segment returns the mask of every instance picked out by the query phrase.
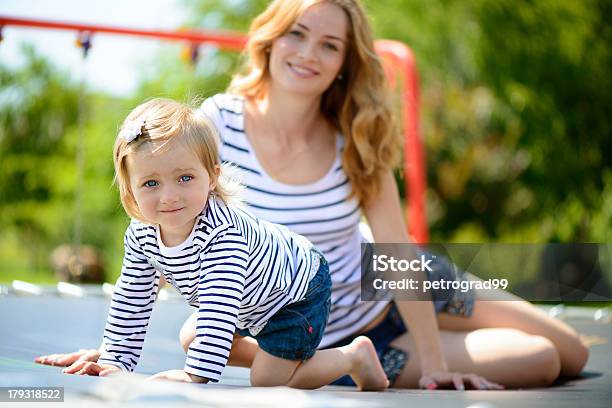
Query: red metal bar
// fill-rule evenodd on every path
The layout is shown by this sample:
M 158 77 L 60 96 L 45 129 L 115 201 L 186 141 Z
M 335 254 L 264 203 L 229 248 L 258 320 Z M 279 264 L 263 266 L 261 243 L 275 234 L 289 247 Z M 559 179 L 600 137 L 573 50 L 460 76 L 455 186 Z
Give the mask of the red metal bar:
M 426 180 L 425 173 L 425 159 L 420 132 L 419 107 L 419 84 L 415 61 L 411 48 L 399 42 L 390 40 L 378 40 L 375 44 L 377 53 L 388 58 L 384 61 L 392 66 L 387 72 L 392 85 L 396 82 L 395 74 L 399 72 L 403 75 L 402 90 L 403 105 L 402 116 L 405 136 L 404 145 L 404 174 L 408 206 L 407 211 L 408 231 L 416 243 L 424 243 L 428 241 L 428 231 L 425 207 Z M 0 26 L 17 26 L 64 30 L 74 30 L 82 32 L 138 36 L 175 41 L 185 41 L 195 44 L 212 43 L 223 49 L 242 51 L 248 38 L 241 34 L 229 32 L 177 31 L 165 31 L 147 30 L 40 20 L 0 16 Z
M 50 29 L 67 30 L 86 31 L 93 34 L 98 33 L 126 35 L 168 40 L 175 41 L 188 41 L 194 43 L 213 43 L 221 48 L 238 51 L 241 51 L 246 43 L 247 37 L 243 35 L 229 32 L 223 33 L 215 33 L 200 31 L 167 31 L 135 29 L 98 25 L 83 24 L 53 21 L 48 21 L 0 16 L 0 26 L 19 26 Z
M 419 100 L 419 82 L 414 55 L 409 47 L 401 42 L 390 40 L 377 40 L 375 44 L 377 53 L 383 56 L 387 56 L 395 66 L 388 74 L 392 75 L 396 72 L 400 72 L 403 76 L 403 84 L 402 97 L 403 101 L 402 112 L 402 118 L 405 137 L 404 144 L 404 175 L 407 199 L 409 204 L 407 210 L 408 230 L 415 243 L 426 243 L 428 239 L 428 230 L 425 203 L 426 190 L 425 157 L 420 131 Z M 393 84 L 397 79 L 391 76 L 389 79 Z

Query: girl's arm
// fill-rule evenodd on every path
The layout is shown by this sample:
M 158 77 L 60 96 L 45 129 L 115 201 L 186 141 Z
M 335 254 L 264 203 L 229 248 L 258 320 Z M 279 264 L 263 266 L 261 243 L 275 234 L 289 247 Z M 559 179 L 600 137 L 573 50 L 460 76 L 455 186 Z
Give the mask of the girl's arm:
M 155 374 L 147 379 L 154 380 L 167 380 L 180 382 L 203 383 L 207 383 L 208 379 L 201 377 L 189 374 L 183 370 L 168 370 Z
M 231 229 L 215 239 L 215 244 L 206 253 L 198 285 L 198 292 L 199 308 L 197 313 L 196 334 L 188 349 L 184 370 L 193 382 L 202 382 L 202 380 L 218 381 L 227 363 L 232 344 L 240 307 L 243 297 L 248 259 L 248 247 L 245 239 L 238 231 Z
M 396 303 L 401 316 L 410 330 L 415 342 L 421 363 L 422 379 L 436 373 L 448 372 L 447 364 L 443 353 L 435 311 L 431 301 L 417 300 L 413 301 L 400 301 Z M 390 170 L 384 177 L 379 194 L 364 210 L 376 242 L 383 243 L 410 243 L 402 213 L 399 194 L 393 174 Z M 420 384 L 426 387 L 430 384 Z
M 97 362 L 100 356 L 104 351 L 104 342 L 102 342 L 97 349 L 81 349 L 77 351 L 68 353 L 58 353 L 36 357 L 34 361 L 37 363 L 42 364 L 56 366 L 70 366 L 70 369 L 76 369 L 79 362 L 78 367 L 82 367 L 82 362 Z M 157 292 L 167 283 L 164 276 L 160 274 L 159 286 Z
M 132 371 L 136 365 L 140 356 L 148 324 L 156 297 L 161 273 L 152 267 L 146 257 L 136 236 L 136 224 L 132 223 L 128 228 L 124 241 L 125 252 L 121 274 L 114 288 L 103 338 L 104 348 L 97 363 L 113 365 L 118 367 L 125 371 Z

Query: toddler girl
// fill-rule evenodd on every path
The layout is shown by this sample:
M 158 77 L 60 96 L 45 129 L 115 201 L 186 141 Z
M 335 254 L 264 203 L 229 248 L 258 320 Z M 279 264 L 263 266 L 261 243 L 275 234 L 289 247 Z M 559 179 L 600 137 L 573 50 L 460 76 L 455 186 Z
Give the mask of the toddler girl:
M 122 205 L 133 220 L 127 229 L 124 240 L 125 253 L 121 275 L 116 284 L 104 333 L 104 349 L 98 362 L 82 362 L 64 371 L 77 374 L 106 375 L 116 371 L 132 371 L 137 364 L 162 275 L 197 311 L 196 335 L 188 349 L 184 369 L 161 372 L 152 377 L 189 382 L 218 381 L 228 360 L 234 336 L 250 336 L 257 340 L 259 349 L 251 367 L 251 383 L 257 386 L 286 385 L 301 388 L 315 388 L 325 385 L 348 373 L 363 391 L 384 389 L 388 383 L 369 338 L 361 337 L 344 347 L 316 352 L 329 315 L 331 283 L 327 261 L 308 240 L 282 226 L 257 219 L 248 211 L 232 202 L 233 187 L 221 173 L 217 133 L 204 116 L 186 105 L 166 99 L 154 99 L 139 106 L 131 112 L 123 124 L 114 147 L 114 164 Z

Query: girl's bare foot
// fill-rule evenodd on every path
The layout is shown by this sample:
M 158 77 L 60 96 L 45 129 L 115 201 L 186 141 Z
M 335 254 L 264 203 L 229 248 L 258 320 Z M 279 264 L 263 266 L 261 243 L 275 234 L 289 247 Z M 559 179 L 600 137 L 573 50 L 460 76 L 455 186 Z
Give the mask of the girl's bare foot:
M 359 336 L 352 341 L 349 345 L 345 346 L 347 353 L 352 357 L 352 369 L 350 374 L 360 390 L 365 391 L 379 391 L 388 387 L 389 383 L 387 378 L 380 363 L 376 352 L 371 340 L 364 336 Z

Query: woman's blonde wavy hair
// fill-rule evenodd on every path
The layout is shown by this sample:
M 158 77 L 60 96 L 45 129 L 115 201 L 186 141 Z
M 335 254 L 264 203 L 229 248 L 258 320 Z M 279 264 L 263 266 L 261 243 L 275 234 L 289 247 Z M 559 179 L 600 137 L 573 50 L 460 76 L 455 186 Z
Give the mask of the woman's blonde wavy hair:
M 251 24 L 246 51 L 245 73 L 236 75 L 229 86 L 230 93 L 258 99 L 266 95 L 269 72 L 269 52 L 273 41 L 286 33 L 300 16 L 311 6 L 322 3 L 336 4 L 344 11 L 348 19 L 348 44 L 344 63 L 341 69 L 342 80 L 335 80 L 322 96 L 321 105 L 322 114 L 341 131 L 346 141 L 342 159 L 343 167 L 351 183 L 352 193 L 363 207 L 379 192 L 383 174 L 398 165 L 401 155 L 401 143 L 390 104 L 390 95 L 380 57 L 374 51 L 372 32 L 362 5 L 358 0 L 275 0 Z
M 127 158 L 132 154 L 146 145 L 156 154 L 172 148 L 177 142 L 194 152 L 208 173 L 211 181 L 214 185 L 212 192 L 225 203 L 239 204 L 237 199 L 241 186 L 227 172 L 231 173 L 232 169 L 225 165 L 221 165 L 219 155 L 219 139 L 216 128 L 206 117 L 203 113 L 186 104 L 163 98 L 156 98 L 141 104 L 131 111 L 123 123 L 114 145 L 113 154 L 115 173 L 114 182 L 118 187 L 122 204 L 127 214 L 132 218 L 149 223 L 140 210 L 130 186 L 130 179 Z M 141 126 L 139 135 L 132 140 L 126 140 L 122 135 L 122 129 L 133 129 L 134 125 Z

